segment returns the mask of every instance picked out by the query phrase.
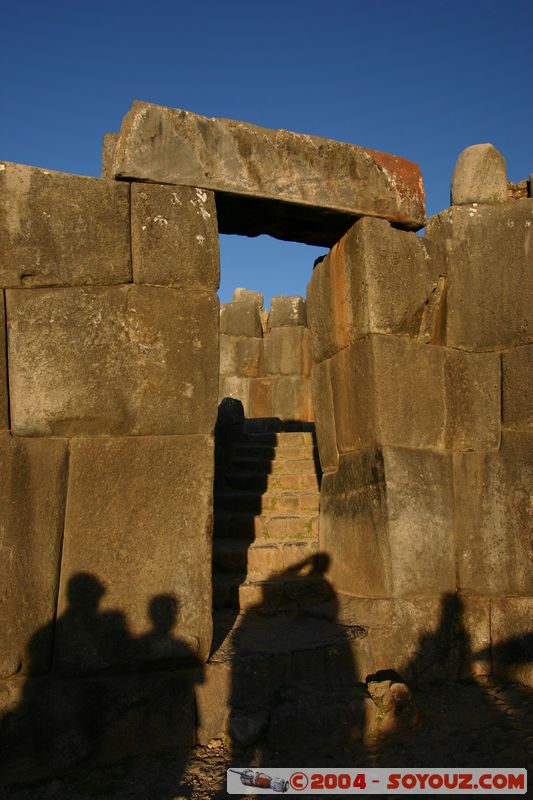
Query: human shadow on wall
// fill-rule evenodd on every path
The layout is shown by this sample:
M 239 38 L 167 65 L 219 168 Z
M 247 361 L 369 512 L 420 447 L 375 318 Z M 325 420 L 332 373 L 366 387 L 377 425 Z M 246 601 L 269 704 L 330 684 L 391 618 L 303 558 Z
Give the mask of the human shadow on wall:
M 419 712 L 403 719 L 391 708 L 382 730 L 369 747 L 375 766 L 388 767 L 531 767 L 531 758 L 525 750 L 526 729 L 517 724 L 517 719 L 507 712 L 501 700 L 501 689 L 484 675 L 472 676 L 472 665 L 481 658 L 488 662 L 491 654 L 488 650 L 473 653 L 470 638 L 464 622 L 464 608 L 462 599 L 453 592 L 442 596 L 439 624 L 434 632 L 422 637 L 415 654 L 402 669 L 402 676 L 413 690 L 413 698 Z M 531 697 L 531 691 L 523 687 L 524 696 Z M 525 724 L 531 728 L 531 719 Z
M 320 766 L 337 761 L 340 752 L 362 738 L 364 727 L 364 687 L 360 684 L 354 652 L 354 640 L 365 635 L 366 631 L 358 626 L 342 624 L 338 617 L 339 601 L 326 575 L 330 556 L 320 551 L 286 569 L 272 573 L 264 585 L 262 598 L 243 613 L 228 645 L 228 656 L 231 660 L 231 691 L 228 730 L 232 746 L 230 764 L 240 767 L 270 766 L 281 761 L 292 764 Z M 276 592 L 276 606 L 272 605 L 272 592 Z
M 68 585 L 66 610 L 56 621 L 36 632 L 28 644 L 29 678 L 25 683 L 20 702 L 0 720 L 0 784 L 10 785 L 67 773 L 136 756 L 172 750 L 173 756 L 168 791 L 162 790 L 158 797 L 174 797 L 185 767 L 187 752 L 195 738 L 194 684 L 203 680 L 203 671 L 192 648 L 174 632 L 179 616 L 179 599 L 170 593 L 152 597 L 147 610 L 151 628 L 138 638 L 129 633 L 125 615 L 119 610 L 101 610 L 105 587 L 94 575 L 80 572 L 71 578 Z M 36 664 L 42 664 L 43 645 L 51 639 L 53 643 L 53 656 L 48 674 L 37 675 Z M 123 780 L 130 780 L 126 769 Z

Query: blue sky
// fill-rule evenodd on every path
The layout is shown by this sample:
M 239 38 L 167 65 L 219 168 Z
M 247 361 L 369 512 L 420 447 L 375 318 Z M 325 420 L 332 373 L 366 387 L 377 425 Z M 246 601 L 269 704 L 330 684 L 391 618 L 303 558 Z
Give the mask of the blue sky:
M 401 155 L 419 163 L 425 179 L 428 211 L 432 215 L 448 205 L 449 181 L 457 155 L 469 144 L 491 141 L 506 155 L 509 179 L 520 180 L 533 171 L 533 0 L 421 2 L 379 0 L 246 0 L 203 1 L 61 0 L 5 0 L 2 7 L 0 158 L 79 174 L 100 175 L 101 138 L 105 131 L 116 130 L 134 98 L 182 108 L 203 114 L 244 120 L 269 127 L 290 129 L 345 141 Z M 304 294 L 315 256 L 323 250 L 262 238 L 222 237 L 222 267 L 221 300 L 226 303 L 236 285 L 274 294 Z

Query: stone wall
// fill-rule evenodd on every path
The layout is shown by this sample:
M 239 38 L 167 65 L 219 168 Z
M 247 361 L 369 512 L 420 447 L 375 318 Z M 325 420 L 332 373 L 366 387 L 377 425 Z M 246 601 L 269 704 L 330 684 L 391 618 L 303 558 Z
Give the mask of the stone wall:
M 483 145 L 463 152 L 456 168 L 452 190 L 453 206 L 430 220 L 424 238 L 394 229 L 387 221 L 361 218 L 316 267 L 308 289 L 307 304 L 314 359 L 312 377 L 318 444 L 323 471 L 320 527 L 321 547 L 332 555 L 331 577 L 337 589 L 359 598 L 362 617 L 382 629 L 382 601 L 387 600 L 390 614 L 404 619 L 405 624 L 376 639 L 377 666 L 403 668 L 423 639 L 439 626 L 446 596 L 461 594 L 462 619 L 453 621 L 469 640 L 471 670 L 483 672 L 499 666 L 508 654 L 507 631 L 522 632 L 522 654 L 505 666 L 508 677 L 532 681 L 530 650 L 530 614 L 533 603 L 531 494 L 532 490 L 531 339 L 533 247 L 529 246 L 533 219 L 532 199 L 508 200 L 504 162 L 500 154 Z
M 219 402 L 228 396 L 242 401 L 245 416 L 249 418 L 278 418 L 284 421 L 297 421 L 308 422 L 313 420 L 310 385 L 311 359 L 309 333 L 307 326 L 305 299 L 297 296 L 272 298 L 270 313 L 263 309 L 263 298 L 260 293 L 237 288 L 232 302 L 220 307 L 220 369 Z
M 86 758 L 115 757 L 147 748 L 194 742 L 193 668 L 206 660 L 211 644 L 211 555 L 214 427 L 217 413 L 219 311 L 217 293 L 219 274 L 217 215 L 212 192 L 196 188 L 110 181 L 63 174 L 5 162 L 0 164 L 0 276 L 2 321 L 0 355 L 0 468 L 5 495 L 1 510 L 0 569 L 3 596 L 0 625 L 4 634 L 0 656 L 0 782 L 53 771 Z M 162 710 L 157 725 L 147 719 L 160 706 Z

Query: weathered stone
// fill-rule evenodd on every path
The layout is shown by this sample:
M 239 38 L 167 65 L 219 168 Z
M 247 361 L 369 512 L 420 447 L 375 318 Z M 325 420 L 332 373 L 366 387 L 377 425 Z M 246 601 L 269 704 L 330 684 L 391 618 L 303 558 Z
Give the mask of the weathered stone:
M 189 288 L 201 288 L 216 291 L 220 283 L 219 246 L 215 204 L 213 193 L 187 186 L 180 187 L 133 183 L 131 189 L 131 227 L 133 278 L 136 283 L 178 286 Z
M 214 428 L 217 409 L 218 337 L 218 302 L 215 295 L 196 291 L 130 285 L 125 287 L 12 290 L 7 291 L 11 411 L 13 430 L 17 435 L 70 435 L 208 433 Z
M 519 429 L 531 429 L 533 425 L 533 344 L 515 348 L 502 354 L 503 391 L 502 396 L 502 423 L 504 428 Z
M 207 659 L 211 641 L 211 548 L 213 461 L 212 437 L 204 436 L 169 436 L 72 440 L 68 496 L 55 641 L 55 666 L 65 673 L 80 673 L 139 663 L 165 663 Z
M 227 334 L 236 336 L 262 338 L 262 329 L 259 308 L 256 302 L 244 300 L 223 305 L 220 308 L 220 333 Z
M 387 735 L 407 732 L 417 725 L 420 717 L 418 708 L 409 687 L 403 682 L 391 680 L 376 680 L 367 682 L 367 690 L 373 703 L 369 709 L 371 713 L 367 717 L 366 721 L 367 733 L 374 735 Z
M 201 745 L 207 745 L 212 739 L 225 737 L 228 732 L 228 727 L 231 710 L 232 668 L 231 663 L 215 663 L 205 664 L 205 678 L 202 682 L 198 682 L 195 689 L 195 695 L 197 714 L 197 743 Z
M 250 387 L 253 379 L 237 377 L 237 376 L 220 375 L 219 386 L 219 401 L 227 397 L 239 400 L 243 406 L 245 417 L 252 416 L 250 412 Z
M 273 375 L 302 375 L 308 378 L 311 368 L 311 358 L 309 332 L 306 328 L 301 326 L 293 327 L 286 326 L 281 328 L 274 327 L 264 341 L 265 361 L 265 373 Z
M 8 384 L 7 347 L 6 334 L 5 296 L 3 290 L 0 290 L 0 431 L 8 430 L 10 426 L 9 411 Z
M 331 364 L 329 360 L 313 365 L 311 384 L 312 402 L 316 424 L 316 433 L 318 450 L 322 471 L 328 471 L 335 470 L 338 465 L 339 456 L 337 448 L 337 441 L 331 375 Z
M 272 378 L 273 415 L 283 420 L 309 421 L 313 420 L 310 393 L 310 383 L 309 379 L 299 376 L 284 376 L 280 375 Z
M 261 369 L 263 353 L 263 338 L 258 338 L 247 337 L 237 342 L 237 366 L 236 375 L 244 377 L 257 377 L 261 374 Z
M 117 676 L 94 676 L 73 680 L 57 678 L 12 679 L 0 682 L 0 784 L 22 783 L 60 774 L 70 768 L 76 767 L 86 770 L 92 766 L 163 751 L 172 751 L 175 768 L 180 770 L 188 749 L 195 743 L 194 683 L 201 679 L 201 670 L 175 670 L 171 672 L 128 674 Z
M 491 630 L 492 636 L 491 647 L 492 661 L 494 674 L 507 682 L 520 683 L 533 687 L 533 597 L 495 597 L 491 604 Z
M 303 297 L 297 296 L 277 296 L 271 298 L 271 306 L 269 318 L 269 325 L 271 329 L 276 327 L 285 326 L 306 326 L 307 322 L 306 309 L 306 302 Z
M 453 205 L 457 205 L 473 203 L 486 203 L 505 202 L 507 198 L 507 183 L 506 164 L 503 155 L 491 144 L 477 144 L 466 148 L 459 156 L 455 165 L 452 179 L 451 192 L 451 201 Z
M 437 281 L 436 285 L 425 306 L 422 313 L 418 338 L 421 341 L 427 344 L 445 345 L 446 341 L 446 328 L 447 286 L 448 280 L 446 276 L 440 276 Z
M 0 654 L 0 676 L 45 672 L 50 666 L 53 637 L 53 624 L 57 598 L 64 514 L 68 452 L 67 443 L 60 440 L 29 440 L 13 438 L 7 434 L 0 436 L 0 482 L 3 488 L 4 498 L 0 513 L 0 573 L 2 577 L 2 597 L 0 624 L 3 633 Z
M 102 145 L 102 178 L 112 180 L 114 179 L 113 170 L 113 164 L 116 146 L 118 139 L 118 133 L 114 132 L 109 132 L 104 135 Z
M 446 448 L 454 450 L 481 450 L 498 449 L 500 443 L 501 413 L 501 377 L 500 356 L 496 353 L 470 353 L 450 349 L 445 352 L 446 405 Z
M 250 399 L 251 405 L 250 417 L 254 418 L 267 418 L 272 417 L 273 413 L 272 396 L 272 378 L 259 378 L 251 381 L 250 389 L 251 395 Z
M 375 335 L 360 340 L 333 356 L 331 368 L 338 450 L 341 454 L 377 443 L 419 448 L 443 448 L 445 429 L 444 348 L 430 347 L 414 341 L 390 336 Z
M 233 294 L 232 302 L 239 302 L 243 301 L 250 302 L 255 302 L 261 310 L 263 308 L 264 300 L 264 295 L 261 293 L 253 290 L 249 290 L 244 288 L 236 288 Z
M 446 248 L 448 281 L 447 300 L 447 346 L 470 350 L 491 350 L 530 342 L 533 311 L 533 248 L 529 245 L 533 223 L 533 200 L 526 199 L 490 206 L 460 206 L 451 208 L 432 218 L 427 225 L 426 236 Z
M 320 527 L 322 547 L 332 554 L 331 576 L 336 589 L 358 595 L 378 597 L 433 594 L 454 589 L 455 581 L 453 550 L 454 521 L 451 461 L 448 456 L 399 448 L 386 447 L 340 456 L 338 472 L 324 475 L 322 482 Z
M 0 287 L 26 287 L 128 283 L 131 279 L 129 203 L 129 185 L 122 183 L 54 172 L 6 162 L 0 162 Z
M 240 340 L 238 337 L 228 335 L 224 334 L 220 334 L 220 376 L 237 376 L 237 366 L 238 362 L 237 357 L 237 346 Z
M 114 169 L 115 176 L 165 183 L 198 186 L 216 191 L 220 232 L 253 235 L 268 233 L 279 238 L 331 246 L 360 215 L 383 217 L 400 226 L 415 230 L 424 225 L 425 217 L 423 182 L 417 166 L 401 158 L 351 145 L 285 131 L 272 130 L 236 121 L 201 117 L 186 111 L 136 102 L 123 121 L 115 156 Z
M 307 292 L 307 318 L 312 337 L 315 362 L 323 360 L 369 333 L 386 333 L 419 335 L 422 319 L 429 300 L 438 286 L 439 276 L 443 269 L 443 259 L 439 245 L 412 234 L 396 230 L 383 220 L 364 218 L 356 223 L 332 249 L 326 258 L 315 267 Z
M 530 497 L 533 486 L 533 439 L 530 433 L 504 431 L 500 451 L 488 453 L 463 453 L 454 455 L 454 471 L 459 585 L 462 591 L 489 595 L 505 593 L 533 594 L 533 571 L 531 567 L 531 512 Z

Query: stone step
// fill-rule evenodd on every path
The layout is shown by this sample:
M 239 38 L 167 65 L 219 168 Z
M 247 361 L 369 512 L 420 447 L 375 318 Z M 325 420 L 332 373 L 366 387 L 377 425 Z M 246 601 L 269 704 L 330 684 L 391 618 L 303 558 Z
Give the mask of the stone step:
M 213 555 L 213 562 L 214 570 L 223 573 L 235 573 L 246 576 L 246 581 L 266 580 L 274 574 L 293 567 L 307 558 L 318 550 L 318 541 L 308 540 L 301 541 L 293 540 L 288 542 L 282 541 L 254 542 L 250 543 L 244 540 L 227 538 L 214 542 Z
M 268 513 L 297 515 L 301 514 L 318 513 L 320 500 L 320 494 L 317 490 L 310 492 L 267 492 L 259 494 L 255 492 L 239 491 L 222 491 L 217 493 L 215 497 L 215 506 L 218 512 L 225 512 L 229 511 L 238 512 L 247 512 L 254 514 Z
M 319 482 L 315 472 L 294 473 L 288 474 L 283 473 L 265 474 L 250 472 L 239 472 L 226 470 L 223 479 L 225 485 L 232 488 L 254 491 L 259 494 L 269 491 L 319 491 Z
M 273 580 L 240 582 L 238 578 L 224 575 L 215 575 L 213 581 L 213 606 L 217 609 L 230 607 L 242 611 L 270 609 L 295 609 L 326 601 L 332 597 L 332 591 L 330 585 L 320 576 L 299 576 Z
M 246 539 L 250 541 L 258 539 L 277 540 L 309 540 L 318 537 L 318 514 L 296 515 L 279 515 L 221 512 L 215 513 L 215 537 L 234 538 Z
M 245 433 L 260 433 L 300 431 L 309 431 L 313 432 L 315 429 L 315 424 L 311 422 L 295 422 L 283 421 L 278 418 L 249 418 L 244 420 L 241 426 L 241 430 Z
M 292 447 L 305 445 L 312 446 L 316 445 L 314 432 L 310 431 L 304 432 L 289 432 L 243 433 L 237 435 L 234 441 L 239 444 L 262 445 L 279 448 L 281 450 L 287 447 Z
M 242 443 L 233 443 L 230 450 L 232 460 L 245 459 L 255 459 L 263 461 L 274 462 L 286 459 L 309 459 L 318 463 L 318 450 L 313 444 L 293 445 L 280 448 L 269 445 Z
M 233 457 L 230 462 L 229 468 L 230 472 L 262 474 L 308 474 L 317 475 L 317 468 L 313 459 L 309 458 L 300 458 L 296 459 L 284 457 L 275 459 L 244 458 L 239 456 L 238 458 Z

